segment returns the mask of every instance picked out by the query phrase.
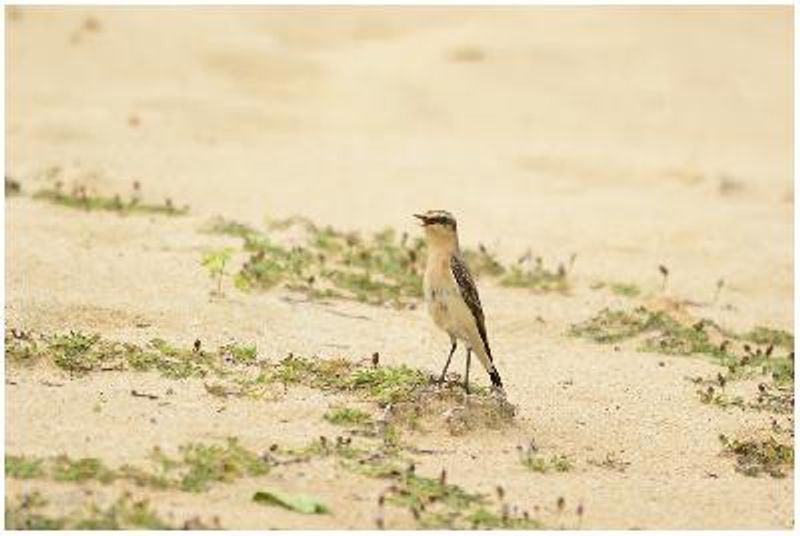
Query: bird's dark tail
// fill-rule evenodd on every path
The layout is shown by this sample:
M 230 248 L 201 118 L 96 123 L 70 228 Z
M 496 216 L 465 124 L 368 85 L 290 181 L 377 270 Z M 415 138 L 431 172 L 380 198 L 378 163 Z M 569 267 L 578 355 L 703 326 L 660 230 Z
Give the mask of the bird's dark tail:
M 494 387 L 502 388 L 503 386 L 501 378 L 496 368 L 493 365 L 489 375 L 492 383 Z
M 487 368 L 492 384 L 494 387 L 502 389 L 503 386 L 501 378 L 495 366 L 494 367 L 494 362 L 490 347 L 489 346 L 488 341 L 484 334 L 482 334 L 482 338 L 488 359 L 488 364 Z

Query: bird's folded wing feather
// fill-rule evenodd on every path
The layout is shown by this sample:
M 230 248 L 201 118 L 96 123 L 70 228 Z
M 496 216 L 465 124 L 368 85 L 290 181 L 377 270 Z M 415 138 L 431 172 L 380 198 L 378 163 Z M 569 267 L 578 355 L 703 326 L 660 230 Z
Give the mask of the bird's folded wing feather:
M 462 297 L 470 310 L 474 318 L 481 338 L 486 350 L 487 354 L 491 360 L 491 353 L 485 328 L 484 316 L 477 289 L 467 266 L 461 255 L 453 255 L 450 260 L 450 268 L 458 286 Z

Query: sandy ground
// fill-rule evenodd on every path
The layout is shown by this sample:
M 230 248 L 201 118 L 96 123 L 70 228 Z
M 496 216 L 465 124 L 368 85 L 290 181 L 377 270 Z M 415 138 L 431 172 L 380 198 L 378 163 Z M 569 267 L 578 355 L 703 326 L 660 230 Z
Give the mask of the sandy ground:
M 670 267 L 669 293 L 707 302 L 720 278 L 726 281 L 720 301 L 700 313 L 741 331 L 758 324 L 793 329 L 792 8 L 346 9 L 24 9 L 7 10 L 6 170 L 28 193 L 46 185 L 53 168 L 65 182 L 79 181 L 107 194 L 127 192 L 138 179 L 146 195 L 191 205 L 190 216 L 174 218 L 88 214 L 19 197 L 6 200 L 6 325 L 45 332 L 81 329 L 140 343 L 156 336 L 187 345 L 199 336 L 209 347 L 232 340 L 255 342 L 261 355 L 314 354 L 361 358 L 379 350 L 383 362 L 439 370 L 448 344 L 420 310 L 400 311 L 351 303 L 297 303 L 281 291 L 250 295 L 231 289 L 226 300 L 209 300 L 210 280 L 198 261 L 203 248 L 236 242 L 198 232 L 209 217 L 220 215 L 258 225 L 265 218 L 303 214 L 318 222 L 365 231 L 390 226 L 418 234 L 410 215 L 423 208 L 447 208 L 458 215 L 463 244 L 487 243 L 509 261 L 529 247 L 552 263 L 577 253 L 571 297 L 480 285 L 489 334 L 509 395 L 521 410 L 513 429 L 455 437 L 437 431 L 413 437 L 417 444 L 444 452 L 419 459 L 420 471 L 448 470 L 453 482 L 488 493 L 501 482 L 515 502 L 534 507 L 549 526 L 577 527 L 576 517 L 555 513 L 556 497 L 584 506 L 583 528 L 792 528 L 794 479 L 745 478 L 720 454 L 719 433 L 734 435 L 766 427 L 770 415 L 703 406 L 686 376 L 715 374 L 716 368 L 700 358 L 667 357 L 596 345 L 565 336 L 566 329 L 606 306 L 627 306 L 630 300 L 588 288 L 597 280 L 627 281 L 654 293 L 660 286 L 659 263 Z M 336 430 L 320 418 L 334 399 L 300 388 L 278 402 L 224 401 L 225 409 L 196 382 L 173 382 L 146 374 L 101 374 L 72 380 L 52 370 L 8 371 L 17 385 L 6 385 L 6 453 L 95 456 L 114 464 L 143 458 L 155 444 L 170 450 L 187 441 L 212 441 L 234 434 L 253 449 L 275 441 L 300 442 Z M 248 499 L 259 483 L 246 479 L 199 495 L 152 493 L 160 512 L 175 519 L 218 514 L 222 527 L 374 528 L 375 499 L 385 483 L 348 474 L 328 463 L 274 472 L 262 480 L 325 497 L 335 514 L 310 517 L 255 505 Z M 571 473 L 542 475 L 521 471 L 515 448 L 533 438 L 544 451 L 570 455 L 577 463 Z M 74 485 L 6 480 L 7 494 L 39 488 L 65 505 L 81 498 Z M 129 397 L 131 387 L 160 392 L 172 386 L 176 395 L 166 407 Z M 613 451 L 631 464 L 622 474 L 587 463 Z M 100 24 L 86 29 L 87 16 Z M 92 411 L 101 396 L 103 412 Z

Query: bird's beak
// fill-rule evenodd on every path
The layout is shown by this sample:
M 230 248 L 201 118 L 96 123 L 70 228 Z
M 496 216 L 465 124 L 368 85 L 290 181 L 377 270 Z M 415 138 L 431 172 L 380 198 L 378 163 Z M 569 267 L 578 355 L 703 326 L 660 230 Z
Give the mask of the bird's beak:
M 427 217 L 424 215 L 418 214 L 414 214 L 414 217 L 418 218 L 421 222 L 421 225 L 424 226 L 427 224 Z

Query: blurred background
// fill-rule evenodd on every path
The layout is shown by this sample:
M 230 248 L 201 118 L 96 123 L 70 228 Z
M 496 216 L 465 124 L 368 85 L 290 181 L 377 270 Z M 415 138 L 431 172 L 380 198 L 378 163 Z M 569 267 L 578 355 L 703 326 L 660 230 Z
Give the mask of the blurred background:
M 409 214 L 426 208 L 447 208 L 460 217 L 464 242 L 492 244 L 505 256 L 530 248 L 547 257 L 565 258 L 577 251 L 581 270 L 630 277 L 643 273 L 658 281 L 657 263 L 679 265 L 674 283 L 687 292 L 709 294 L 718 277 L 733 281 L 733 288 L 763 292 L 781 302 L 769 315 L 776 319 L 790 313 L 792 282 L 792 7 L 673 7 L 353 8 L 299 7 L 185 8 L 7 8 L 7 171 L 14 176 L 44 182 L 53 166 L 101 191 L 114 192 L 138 179 L 152 191 L 190 205 L 194 214 L 219 214 L 245 221 L 298 214 L 346 228 L 414 227 Z M 769 259 L 766 282 L 764 264 L 743 262 L 744 258 Z

